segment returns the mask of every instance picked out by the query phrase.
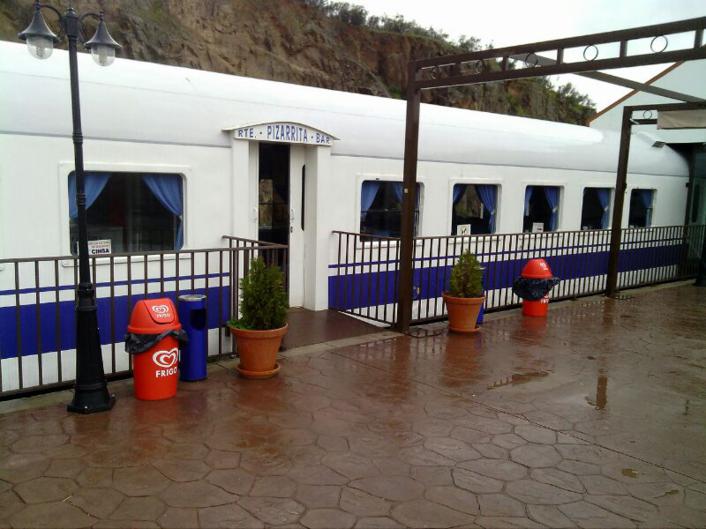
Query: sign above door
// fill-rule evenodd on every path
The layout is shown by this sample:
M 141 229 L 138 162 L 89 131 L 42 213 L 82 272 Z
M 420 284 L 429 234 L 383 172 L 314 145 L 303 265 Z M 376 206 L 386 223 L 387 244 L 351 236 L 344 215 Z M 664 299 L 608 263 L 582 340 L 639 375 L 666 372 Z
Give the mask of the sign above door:
M 269 122 L 224 129 L 224 131 L 232 132 L 233 138 L 239 140 L 262 141 L 282 143 L 311 145 L 318 146 L 331 146 L 333 141 L 339 139 L 332 135 L 319 129 L 314 128 L 297 122 Z

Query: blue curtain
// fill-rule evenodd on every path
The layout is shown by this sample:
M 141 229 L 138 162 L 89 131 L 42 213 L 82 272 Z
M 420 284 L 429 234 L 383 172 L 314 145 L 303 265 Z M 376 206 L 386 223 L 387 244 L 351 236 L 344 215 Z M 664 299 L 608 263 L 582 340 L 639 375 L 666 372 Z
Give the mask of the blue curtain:
M 639 189 L 635 191 L 637 191 L 640 197 L 642 203 L 645 209 L 648 209 L 652 207 L 653 197 L 653 191 L 648 189 Z
M 494 233 L 495 231 L 496 207 L 497 201 L 497 186 L 493 185 L 476 185 L 476 191 L 484 207 L 489 212 L 489 229 L 490 233 Z
M 609 227 L 609 220 L 610 198 L 610 188 L 596 188 L 598 199 L 603 212 L 601 219 L 601 228 L 605 229 Z
M 453 205 L 456 205 L 464 194 L 466 190 L 466 185 L 462 184 L 456 184 L 453 188 Z
M 393 182 L 392 187 L 395 198 L 399 201 L 401 208 L 402 204 L 404 191 L 404 187 L 402 182 Z M 415 204 L 417 209 L 419 208 L 420 198 L 420 185 L 416 183 L 415 190 L 416 188 Z
M 551 186 L 545 186 L 544 188 L 545 196 L 549 205 L 551 209 L 551 215 L 549 223 L 549 231 L 556 231 L 558 224 L 558 216 L 559 194 L 559 188 Z
M 161 204 L 169 211 L 178 218 L 178 226 L 175 243 L 175 249 L 178 250 L 183 246 L 183 202 L 182 181 L 181 176 L 174 174 L 142 174 L 143 181 Z
M 363 217 L 366 214 L 372 205 L 377 195 L 380 188 L 381 182 L 377 181 L 364 181 L 362 185 L 361 194 L 361 213 Z
M 530 212 L 530 202 L 533 194 L 534 188 L 533 186 L 527 186 L 525 191 L 524 208 L 524 216 L 528 216 Z
M 645 214 L 646 222 L 646 227 L 651 226 L 651 221 L 653 201 L 653 190 L 645 189 L 636 190 L 639 194 L 642 204 L 646 211 L 646 216 Z
M 399 201 L 400 205 L 401 206 L 403 199 L 403 195 L 404 187 L 402 182 L 394 182 L 393 184 L 392 182 L 392 187 L 395 198 Z
M 85 189 L 86 197 L 86 209 L 90 208 L 91 206 L 102 192 L 111 176 L 111 173 L 102 173 L 84 172 Z M 68 181 L 69 215 L 71 219 L 77 219 L 78 215 L 78 209 L 76 199 L 76 177 L 75 172 L 70 172 Z

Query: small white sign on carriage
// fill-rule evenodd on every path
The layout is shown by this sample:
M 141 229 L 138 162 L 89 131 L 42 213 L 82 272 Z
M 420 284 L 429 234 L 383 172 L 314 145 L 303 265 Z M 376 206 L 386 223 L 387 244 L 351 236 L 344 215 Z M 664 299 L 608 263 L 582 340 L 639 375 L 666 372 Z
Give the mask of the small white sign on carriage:
M 456 235 L 463 236 L 472 234 L 471 233 L 471 224 L 461 224 L 457 226 L 457 230 Z
M 105 239 L 101 240 L 94 240 L 88 241 L 88 248 L 90 256 L 96 256 L 107 255 L 112 253 L 112 241 L 109 239 Z

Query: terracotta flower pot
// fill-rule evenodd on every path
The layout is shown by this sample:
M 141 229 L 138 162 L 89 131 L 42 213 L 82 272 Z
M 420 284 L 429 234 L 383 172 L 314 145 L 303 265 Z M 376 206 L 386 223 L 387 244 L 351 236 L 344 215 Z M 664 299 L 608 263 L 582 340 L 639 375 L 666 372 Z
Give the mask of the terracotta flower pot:
M 289 328 L 287 324 L 279 329 L 266 330 L 248 330 L 229 326 L 237 341 L 237 348 L 240 358 L 240 364 L 236 367 L 240 375 L 246 378 L 268 378 L 277 374 L 280 368 L 276 360 L 277 353 L 280 347 L 282 339 Z
M 476 322 L 485 297 L 471 298 L 463 298 L 451 296 L 444 292 L 443 297 L 447 307 L 449 326 L 449 331 L 460 333 L 476 333 L 479 329 Z

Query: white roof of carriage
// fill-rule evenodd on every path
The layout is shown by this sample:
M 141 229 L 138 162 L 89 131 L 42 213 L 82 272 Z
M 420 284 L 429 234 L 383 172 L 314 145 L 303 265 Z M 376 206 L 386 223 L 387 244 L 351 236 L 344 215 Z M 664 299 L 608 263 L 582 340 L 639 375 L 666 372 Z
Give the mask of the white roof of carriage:
M 403 101 L 122 59 L 106 69 L 96 65 L 86 53 L 79 55 L 79 71 L 84 135 L 89 138 L 226 147 L 230 145 L 229 135 L 222 130 L 238 124 L 287 121 L 303 123 L 328 132 L 341 139 L 333 143 L 333 154 L 402 159 L 404 145 L 405 105 Z M 619 141 L 618 133 L 566 124 L 430 105 L 422 105 L 419 160 L 591 170 L 612 172 L 616 170 Z M 3 109 L 0 113 L 0 132 L 63 136 L 71 137 L 71 116 L 67 52 L 58 50 L 46 61 L 33 60 L 23 44 L 0 42 L 0 88 Z M 632 173 L 687 175 L 689 170 L 683 159 L 668 147 L 656 148 L 648 138 L 637 133 L 632 138 L 630 168 Z

